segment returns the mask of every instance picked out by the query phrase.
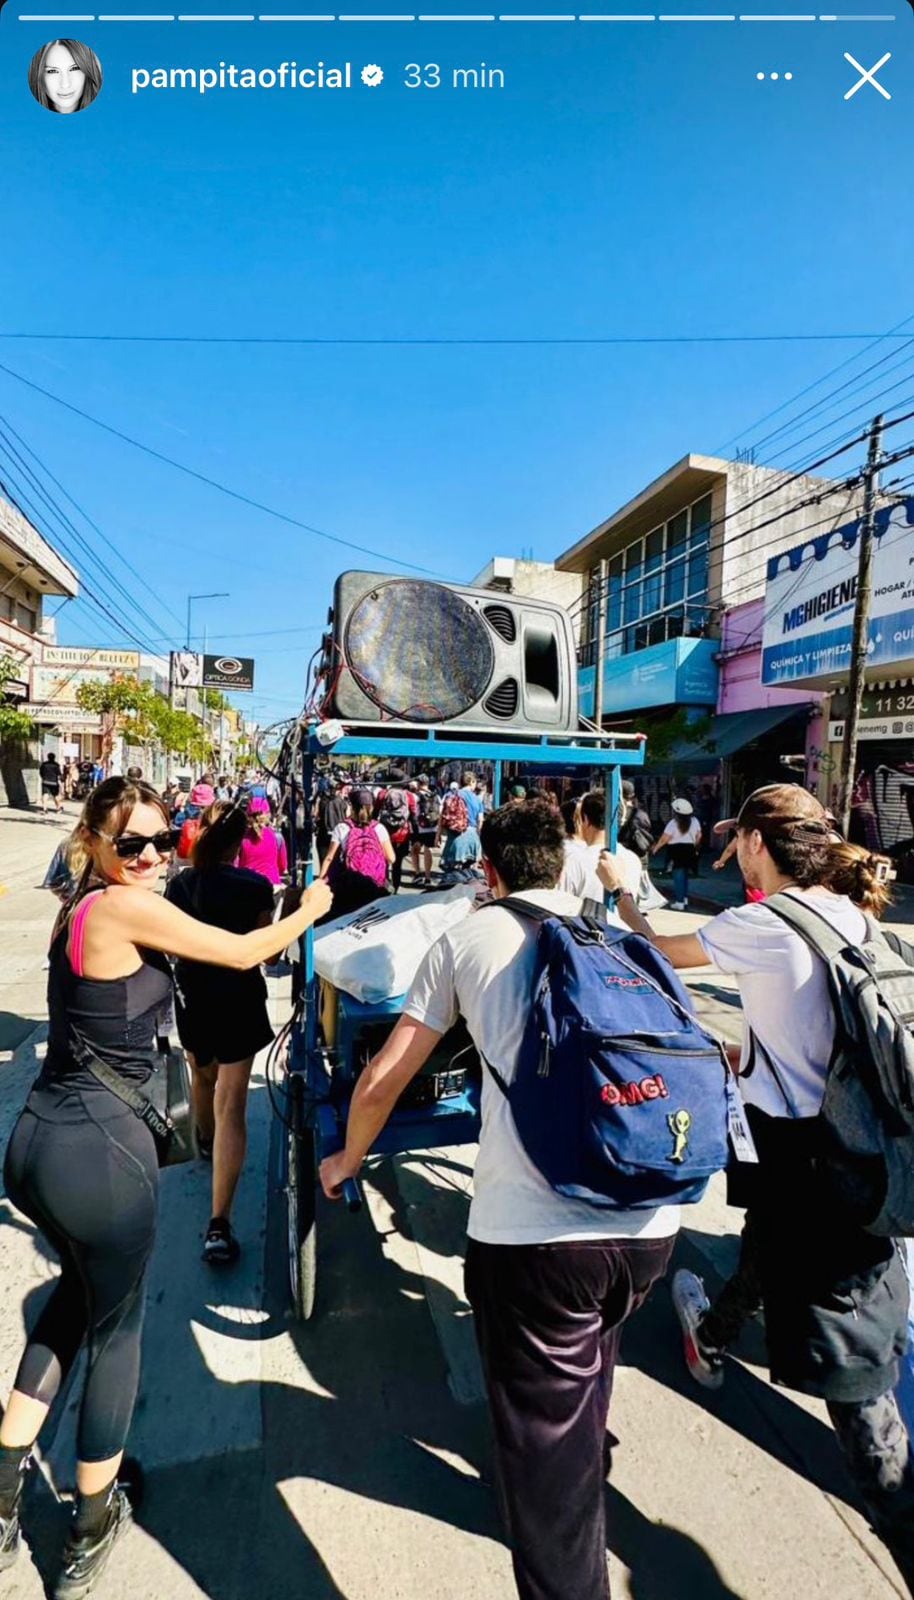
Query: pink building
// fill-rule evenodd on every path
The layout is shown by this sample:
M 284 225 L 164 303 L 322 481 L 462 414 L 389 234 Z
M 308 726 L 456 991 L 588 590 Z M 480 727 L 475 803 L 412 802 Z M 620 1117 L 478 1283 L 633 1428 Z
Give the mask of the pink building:
M 731 729 L 730 756 L 724 760 L 723 787 L 727 802 L 732 808 L 761 783 L 793 778 L 824 794 L 828 784 L 827 721 L 822 707 L 826 697 L 807 689 L 772 688 L 761 683 L 761 646 L 765 604 L 761 597 L 730 609 L 722 619 L 719 692 L 717 715 L 729 721 L 716 727 Z

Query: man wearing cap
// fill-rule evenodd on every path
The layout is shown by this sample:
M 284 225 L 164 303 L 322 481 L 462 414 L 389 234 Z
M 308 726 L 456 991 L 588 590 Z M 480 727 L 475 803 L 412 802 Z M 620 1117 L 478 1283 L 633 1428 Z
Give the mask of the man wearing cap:
M 835 1023 L 825 964 L 764 901 L 728 909 L 691 935 L 656 936 L 623 886 L 611 857 L 604 853 L 599 870 L 603 886 L 619 894 L 618 910 L 628 926 L 652 940 L 678 968 L 712 965 L 737 979 L 745 1023 L 739 1073 L 741 1096 L 758 1159 L 741 1162 L 728 1198 L 748 1209 L 751 1269 L 764 1310 L 770 1369 L 773 1382 L 825 1400 L 841 1449 L 874 1524 L 914 1594 L 914 1474 L 908 1438 L 894 1398 L 899 1358 L 906 1348 L 908 1292 L 904 1266 L 895 1242 L 872 1235 L 838 1215 L 818 1162 L 819 1118 L 834 1043 Z M 819 800 L 796 784 L 772 784 L 755 791 L 729 825 L 736 830 L 738 863 L 746 883 L 768 897 L 784 893 L 817 913 L 851 945 L 863 945 L 869 930 L 864 913 L 880 913 L 888 896 L 878 859 L 840 839 Z M 739 1327 L 733 1305 L 710 1307 L 699 1277 L 679 1271 L 673 1283 L 674 1303 L 682 1325 L 688 1369 L 697 1382 L 716 1388 L 723 1383 L 725 1347 Z

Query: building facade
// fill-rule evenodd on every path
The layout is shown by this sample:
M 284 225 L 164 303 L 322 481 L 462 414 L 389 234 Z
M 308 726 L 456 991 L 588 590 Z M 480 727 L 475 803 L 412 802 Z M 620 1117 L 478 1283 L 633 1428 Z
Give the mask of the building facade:
M 688 454 L 564 552 L 555 560 L 557 570 L 581 575 L 585 588 L 579 678 L 582 711 L 602 724 L 647 733 L 646 798 L 662 821 L 673 792 L 686 788 L 700 802 L 700 810 L 708 819 L 720 808 L 722 785 L 738 751 L 753 746 L 762 763 L 786 754 L 773 736 L 784 720 L 772 715 L 773 707 L 744 687 L 739 706 L 733 704 L 739 672 L 754 673 L 759 665 L 758 617 L 734 625 L 726 645 L 721 638 L 727 613 L 763 599 L 769 555 L 791 546 L 812 530 L 839 525 L 856 503 L 847 488 L 817 477 L 789 475 L 756 465 Z M 746 651 L 736 647 L 736 626 L 748 627 Z M 814 708 L 816 695 L 801 696 L 802 703 Z M 735 662 L 726 673 L 725 654 Z
M 38 766 L 48 725 L 43 704 L 35 704 L 32 695 L 32 673 L 46 643 L 53 640 L 53 624 L 44 611 L 47 598 L 73 599 L 78 593 L 78 575 L 18 510 L 0 496 L 0 653 L 15 661 L 14 680 L 8 684 L 22 710 L 32 714 L 36 729 L 35 737 L 23 742 L 8 742 L 0 751 L 0 804 L 25 806 L 38 797 Z M 47 747 L 60 749 L 54 739 Z

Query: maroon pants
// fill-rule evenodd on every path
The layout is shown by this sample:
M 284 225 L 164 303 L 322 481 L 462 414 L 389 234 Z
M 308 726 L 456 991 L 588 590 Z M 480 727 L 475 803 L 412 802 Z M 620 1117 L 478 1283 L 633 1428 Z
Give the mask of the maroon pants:
M 608 1600 L 603 1452 L 609 1403 L 622 1326 L 666 1269 L 674 1242 L 672 1238 L 640 1241 L 600 1240 L 583 1243 L 511 1246 L 467 1242 L 466 1291 L 472 1307 L 493 1422 L 501 1501 L 520 1600 Z

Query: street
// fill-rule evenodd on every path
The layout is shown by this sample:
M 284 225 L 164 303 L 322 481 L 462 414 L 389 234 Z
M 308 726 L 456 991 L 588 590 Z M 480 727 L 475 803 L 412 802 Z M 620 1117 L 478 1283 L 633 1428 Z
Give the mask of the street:
M 280 1146 L 261 1064 L 251 1095 L 249 1156 L 236 1211 L 242 1261 L 221 1274 L 198 1259 L 208 1212 L 209 1169 L 198 1162 L 163 1175 L 160 1232 L 151 1279 L 140 1400 L 128 1448 L 147 1468 L 147 1490 L 136 1528 L 116 1551 L 97 1591 L 102 1600 L 152 1597 L 279 1600 L 509 1600 L 515 1590 L 496 1515 L 484 1396 L 461 1276 L 473 1153 L 465 1148 L 375 1162 L 365 1177 L 366 1206 L 357 1217 L 329 1204 L 319 1208 L 319 1298 L 313 1322 L 297 1327 L 286 1312 L 284 1209 L 278 1179 Z M 685 1373 L 667 1287 L 662 1285 L 627 1329 L 610 1422 L 619 1440 L 606 1497 L 613 1593 L 636 1600 L 763 1600 L 794 1592 L 812 1600 L 884 1600 L 907 1593 L 888 1555 L 870 1532 L 843 1472 L 822 1405 L 769 1385 L 761 1330 L 750 1328 L 718 1394 L 697 1389 Z M 0 1135 L 5 1146 L 46 1038 L 43 959 L 57 901 L 38 887 L 53 850 L 77 815 L 73 805 L 64 819 L 0 810 Z M 65 1394 L 49 1421 L 23 1515 L 27 1546 L 2 1590 L 16 1600 L 36 1600 L 56 1566 L 72 1480 L 74 1408 Z M 56 1272 L 31 1227 L 4 1199 L 0 1251 L 0 1314 L 4 1396 L 16 1371 L 25 1323 L 31 1323 Z M 714 1284 L 734 1266 L 742 1216 L 727 1206 L 718 1180 L 700 1205 L 688 1211 L 676 1258 Z M 728 1039 L 739 1037 L 740 1019 L 732 983 L 705 968 L 691 984 L 701 1014 Z M 688 931 L 706 920 L 706 912 L 655 914 L 660 931 Z M 274 1025 L 287 1015 L 289 979 L 269 978 Z

